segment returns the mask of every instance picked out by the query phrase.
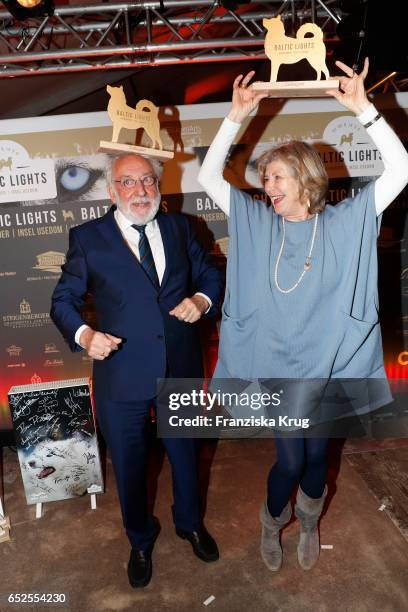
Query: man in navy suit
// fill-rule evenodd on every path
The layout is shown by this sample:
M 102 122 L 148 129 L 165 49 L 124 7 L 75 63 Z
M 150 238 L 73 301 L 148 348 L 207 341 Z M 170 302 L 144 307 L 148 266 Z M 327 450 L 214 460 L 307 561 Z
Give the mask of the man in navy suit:
M 129 581 L 134 588 L 148 585 L 152 573 L 151 553 L 158 529 L 146 506 L 146 449 L 145 430 L 150 408 L 155 403 L 157 379 L 168 376 L 180 378 L 198 378 L 202 376 L 201 350 L 196 323 L 203 314 L 211 313 L 220 300 L 223 283 L 219 272 L 209 264 L 206 254 L 197 241 L 185 215 L 158 213 L 161 197 L 159 189 L 161 164 L 133 153 L 111 158 L 107 171 L 108 191 L 115 206 L 104 216 L 72 229 L 66 262 L 52 297 L 51 317 L 74 351 L 85 349 L 94 362 L 93 374 L 95 406 L 100 427 L 111 453 L 118 489 L 124 525 L 132 547 L 128 568 Z M 177 535 L 190 541 L 197 556 L 206 562 L 218 560 L 218 546 L 200 521 L 197 476 L 196 441 L 191 439 L 164 439 L 164 443 L 172 469 L 174 502 L 173 515 Z M 97 330 L 87 326 L 81 317 L 80 309 L 88 292 L 93 296 L 97 318 Z

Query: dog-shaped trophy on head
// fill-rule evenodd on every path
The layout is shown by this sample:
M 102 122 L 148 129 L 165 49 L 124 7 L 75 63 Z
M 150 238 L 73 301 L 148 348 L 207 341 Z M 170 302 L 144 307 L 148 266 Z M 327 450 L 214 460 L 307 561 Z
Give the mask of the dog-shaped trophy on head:
M 134 109 L 127 104 L 126 97 L 122 86 L 118 87 L 107 85 L 106 89 L 110 97 L 107 109 L 108 115 L 113 124 L 112 141 L 100 141 L 99 151 L 101 152 L 117 154 L 119 152 L 127 152 L 156 157 L 163 161 L 174 157 L 174 152 L 164 150 L 160 134 L 159 108 L 151 101 L 145 99 L 138 101 Z M 119 136 L 122 129 L 133 130 L 137 130 L 140 128 L 144 129 L 151 141 L 150 147 L 127 144 L 119 142 Z
M 285 35 L 285 28 L 280 16 L 277 17 L 263 20 L 263 25 L 268 31 L 265 41 L 265 51 L 267 56 L 271 61 L 271 73 L 270 82 L 276 82 L 279 69 L 281 64 L 293 64 L 305 58 L 317 73 L 317 79 L 320 80 L 322 72 L 327 80 L 329 77 L 329 72 L 326 63 L 326 49 L 323 39 L 323 33 L 320 27 L 313 23 L 304 23 L 297 31 L 296 38 Z M 306 37 L 306 34 L 312 34 L 312 37 Z
M 150 100 L 140 100 L 134 108 L 127 105 L 125 94 L 123 90 L 123 86 L 115 87 L 107 85 L 107 90 L 110 96 L 110 100 L 108 106 L 108 115 L 113 124 L 112 142 L 117 143 L 120 132 L 123 128 L 128 129 L 134 129 L 143 128 L 151 139 L 153 148 L 158 145 L 159 149 L 163 149 L 162 142 L 160 136 L 160 123 L 158 117 L 159 109 Z

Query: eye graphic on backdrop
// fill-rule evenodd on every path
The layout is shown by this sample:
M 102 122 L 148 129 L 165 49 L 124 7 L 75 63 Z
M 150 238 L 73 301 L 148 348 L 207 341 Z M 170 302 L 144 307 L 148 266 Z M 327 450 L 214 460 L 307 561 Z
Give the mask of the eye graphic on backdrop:
M 102 201 L 109 200 L 106 186 L 105 173 L 104 175 L 107 158 L 105 154 L 97 154 L 93 155 L 84 155 L 72 157 L 63 157 L 54 159 L 55 167 L 55 176 L 57 191 L 57 195 L 55 199 L 49 200 L 41 200 L 21 201 L 21 206 L 49 205 L 74 203 L 76 201 Z
M 89 200 L 102 197 L 106 198 L 106 192 L 102 195 L 100 190 L 105 188 L 104 181 L 104 173 L 103 168 L 93 167 L 86 161 L 79 161 L 75 159 L 71 160 L 60 160 L 56 166 L 56 177 L 58 197 L 59 201 L 62 202 L 79 199 L 80 200 Z M 100 184 L 102 178 L 102 186 Z
M 61 175 L 60 180 L 61 186 L 70 191 L 77 191 L 83 189 L 88 183 L 91 177 L 91 173 L 89 169 L 76 166 L 70 166 L 66 169 L 65 169 Z

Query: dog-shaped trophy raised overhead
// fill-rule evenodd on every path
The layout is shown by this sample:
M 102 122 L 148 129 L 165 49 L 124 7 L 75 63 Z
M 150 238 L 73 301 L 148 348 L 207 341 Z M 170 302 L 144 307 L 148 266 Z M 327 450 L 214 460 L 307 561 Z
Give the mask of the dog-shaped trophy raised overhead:
M 154 105 L 150 100 L 140 100 L 134 108 L 127 105 L 126 97 L 122 86 L 118 87 L 107 85 L 107 91 L 110 96 L 110 100 L 107 109 L 109 117 L 113 124 L 112 141 L 100 141 L 99 151 L 109 153 L 118 153 L 122 152 L 137 153 L 143 155 L 152 156 L 164 160 L 174 158 L 174 152 L 163 150 L 163 145 L 160 136 L 159 108 Z M 151 148 L 143 146 L 132 145 L 118 142 L 121 129 L 136 130 L 142 127 L 151 140 Z
M 272 18 L 263 20 L 263 24 L 267 31 L 265 42 L 265 52 L 271 63 L 271 73 L 270 82 L 255 82 L 251 85 L 252 89 L 267 92 L 270 97 L 318 97 L 329 96 L 326 91 L 339 88 L 339 80 L 330 78 L 328 69 L 326 65 L 326 49 L 323 40 L 323 33 L 320 27 L 313 23 L 305 23 L 297 30 L 296 37 L 286 36 L 284 24 L 280 16 Z M 305 58 L 316 72 L 316 81 L 277 81 L 278 72 L 281 64 L 293 64 Z M 322 75 L 326 76 L 324 80 L 321 79 Z M 306 34 L 313 34 L 307 37 Z

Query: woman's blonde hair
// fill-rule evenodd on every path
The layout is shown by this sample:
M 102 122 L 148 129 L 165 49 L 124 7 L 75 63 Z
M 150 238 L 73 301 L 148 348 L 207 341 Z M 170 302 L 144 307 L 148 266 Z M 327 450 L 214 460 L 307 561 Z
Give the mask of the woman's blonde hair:
M 265 172 L 268 165 L 273 161 L 281 161 L 285 163 L 290 170 L 293 177 L 298 181 L 300 198 L 302 202 L 306 200 L 310 203 L 309 212 L 312 214 L 322 212 L 325 206 L 328 186 L 328 177 L 323 163 L 317 151 L 305 142 L 293 140 L 265 152 L 257 161 L 258 174 L 263 185 L 264 183 Z

